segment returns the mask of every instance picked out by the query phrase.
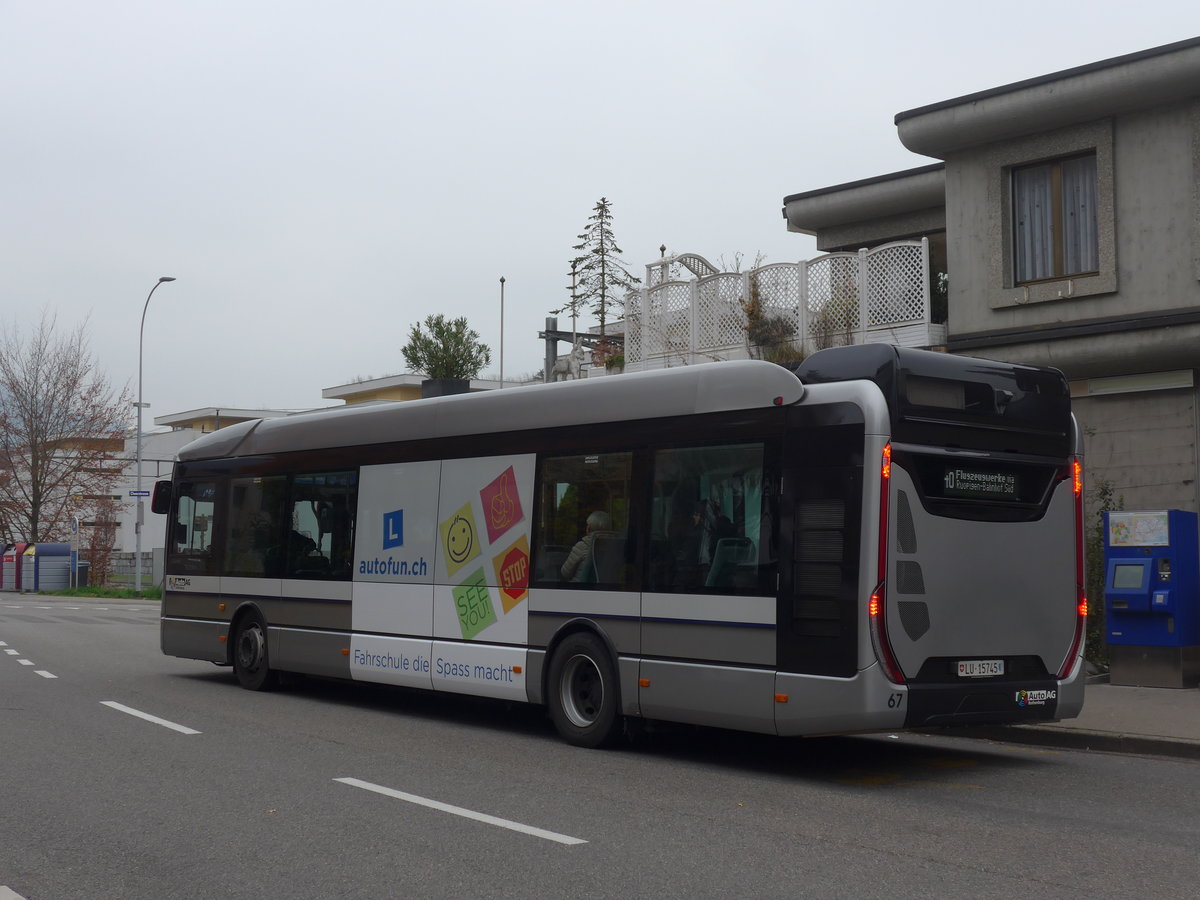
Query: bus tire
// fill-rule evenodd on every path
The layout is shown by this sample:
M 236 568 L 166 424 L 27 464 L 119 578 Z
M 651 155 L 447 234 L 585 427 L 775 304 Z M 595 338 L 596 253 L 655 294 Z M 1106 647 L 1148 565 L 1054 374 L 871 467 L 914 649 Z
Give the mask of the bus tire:
M 278 673 L 270 669 L 269 662 L 266 625 L 261 615 L 256 612 L 251 612 L 240 618 L 234 633 L 232 652 L 232 663 L 239 684 L 248 690 L 261 691 L 271 690 L 279 684 Z
M 621 732 L 623 724 L 616 668 L 604 643 L 593 633 L 579 632 L 566 637 L 555 650 L 549 666 L 547 700 L 551 718 L 560 735 L 571 745 L 594 748 L 611 744 Z

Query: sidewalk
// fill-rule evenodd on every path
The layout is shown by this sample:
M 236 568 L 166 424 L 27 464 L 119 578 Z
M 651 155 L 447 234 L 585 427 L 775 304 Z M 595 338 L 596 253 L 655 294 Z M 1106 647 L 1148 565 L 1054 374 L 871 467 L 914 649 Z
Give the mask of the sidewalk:
M 1200 760 L 1200 689 L 1175 689 L 1121 686 L 1104 683 L 1087 684 L 1083 709 L 1079 717 L 1051 724 L 1008 726 L 984 726 L 940 732 L 1013 743 L 1147 755 L 1169 756 Z

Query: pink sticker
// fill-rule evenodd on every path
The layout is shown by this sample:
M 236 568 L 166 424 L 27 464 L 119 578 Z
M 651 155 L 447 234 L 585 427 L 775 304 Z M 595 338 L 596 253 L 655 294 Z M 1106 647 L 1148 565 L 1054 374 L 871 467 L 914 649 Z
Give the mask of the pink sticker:
M 493 543 L 513 526 L 523 519 L 523 512 L 517 488 L 514 469 L 511 465 L 507 470 L 482 490 L 480 494 L 489 543 Z

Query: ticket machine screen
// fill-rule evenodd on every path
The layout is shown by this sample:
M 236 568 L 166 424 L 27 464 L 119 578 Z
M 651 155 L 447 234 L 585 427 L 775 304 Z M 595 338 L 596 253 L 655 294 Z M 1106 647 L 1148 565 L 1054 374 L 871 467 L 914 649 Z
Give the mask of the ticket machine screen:
M 1115 589 L 1135 589 L 1143 587 L 1145 582 L 1145 564 L 1116 564 L 1113 568 L 1112 582 L 1111 587 Z

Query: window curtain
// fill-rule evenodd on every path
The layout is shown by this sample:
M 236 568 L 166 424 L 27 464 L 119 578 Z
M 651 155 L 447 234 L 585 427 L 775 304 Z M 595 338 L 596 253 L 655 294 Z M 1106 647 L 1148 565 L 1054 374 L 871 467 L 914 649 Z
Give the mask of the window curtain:
M 1015 279 L 1019 283 L 1053 276 L 1053 241 L 1052 174 L 1050 165 L 1039 165 L 1012 171 L 1012 181 L 1015 259 Z
M 1064 161 L 1062 165 L 1062 200 L 1064 274 L 1068 275 L 1098 270 L 1098 252 L 1096 204 L 1097 200 L 1097 169 L 1095 155 L 1090 155 Z

